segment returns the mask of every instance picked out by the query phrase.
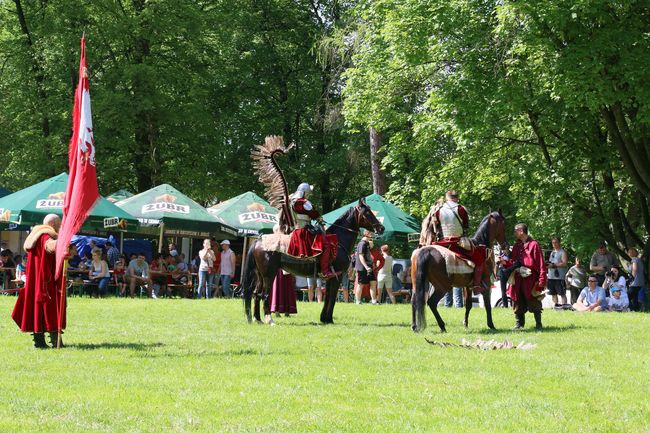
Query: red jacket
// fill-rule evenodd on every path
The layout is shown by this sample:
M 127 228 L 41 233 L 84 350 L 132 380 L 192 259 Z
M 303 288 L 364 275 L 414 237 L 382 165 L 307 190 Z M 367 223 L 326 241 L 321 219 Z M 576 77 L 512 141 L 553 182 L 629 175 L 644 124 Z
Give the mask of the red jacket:
M 520 290 L 521 288 L 526 298 L 530 300 L 533 298 L 532 293 L 533 289 L 541 290 L 546 287 L 547 277 L 547 270 L 542 252 L 538 242 L 530 237 L 524 242 L 518 240 L 513 247 L 512 251 L 511 258 L 505 265 L 510 267 L 510 264 L 518 261 L 521 265 L 531 269 L 532 273 L 529 277 L 524 278 L 515 270 L 515 285 L 508 288 L 508 294 L 513 301 L 518 301 Z

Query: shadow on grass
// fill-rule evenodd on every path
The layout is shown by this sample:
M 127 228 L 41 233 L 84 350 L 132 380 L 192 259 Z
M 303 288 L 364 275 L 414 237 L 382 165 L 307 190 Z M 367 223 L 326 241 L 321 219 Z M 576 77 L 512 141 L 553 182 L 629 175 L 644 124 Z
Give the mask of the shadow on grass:
M 571 331 L 578 330 L 583 330 L 589 327 L 583 326 L 577 326 L 573 324 L 564 326 L 544 326 L 541 332 L 535 329 L 534 325 L 528 326 L 522 330 L 514 330 L 510 328 L 497 329 L 493 330 L 494 329 L 485 328 L 474 331 L 474 333 L 483 334 L 499 334 L 508 333 L 512 334 L 529 333 L 554 333 Z
M 75 349 L 84 350 L 111 349 L 124 349 L 138 351 L 145 351 L 150 349 L 164 346 L 164 344 L 160 342 L 152 343 L 120 343 L 104 342 L 102 343 L 92 343 L 70 344 L 66 344 L 67 347 Z
M 378 327 L 382 328 L 391 327 L 406 327 L 410 328 L 411 324 L 409 323 L 379 323 L 357 322 L 336 322 L 332 324 L 325 324 L 318 322 L 311 321 L 313 322 L 299 323 L 290 323 L 276 322 L 276 325 L 281 326 L 313 327 L 333 326 L 354 327 Z

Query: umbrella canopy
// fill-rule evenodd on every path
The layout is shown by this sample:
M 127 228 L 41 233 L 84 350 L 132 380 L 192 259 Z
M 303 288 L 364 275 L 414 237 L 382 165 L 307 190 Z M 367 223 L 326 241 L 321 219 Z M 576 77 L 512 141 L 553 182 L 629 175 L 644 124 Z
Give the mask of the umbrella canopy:
M 263 233 L 272 233 L 274 225 L 278 223 L 278 210 L 270 205 L 268 202 L 254 193 L 249 191 L 213 206 L 207 209 L 211 214 L 227 224 L 238 229 L 239 236 L 256 235 Z
M 407 241 L 409 234 L 420 232 L 420 224 L 416 218 L 409 214 L 403 211 L 398 207 L 384 199 L 381 195 L 375 194 L 371 194 L 365 198 L 367 204 L 373 210 L 378 220 L 384 225 L 385 230 L 382 235 L 377 237 L 378 242 L 384 241 L 401 242 Z M 347 210 L 359 202 L 355 201 L 324 215 L 323 218 L 326 222 L 331 224 Z
M 24 189 L 0 198 L 0 221 L 17 224 L 26 225 L 41 224 L 45 215 L 52 213 L 62 215 L 62 210 L 68 178 L 68 173 L 62 173 L 58 175 Z M 90 213 L 81 230 L 101 230 L 112 227 L 123 229 L 137 227 L 138 221 L 133 217 L 101 196 Z
M 203 207 L 168 184 L 163 184 L 149 190 L 120 201 L 116 205 L 136 217 L 145 228 L 156 228 L 153 232 L 163 230 L 165 235 L 191 237 L 209 237 L 213 235 L 223 238 L 237 238 L 237 230 L 219 221 L 214 217 Z
M 120 201 L 133 196 L 134 194 L 129 191 L 124 189 L 121 189 L 111 194 L 106 197 L 107 200 L 113 203 Z

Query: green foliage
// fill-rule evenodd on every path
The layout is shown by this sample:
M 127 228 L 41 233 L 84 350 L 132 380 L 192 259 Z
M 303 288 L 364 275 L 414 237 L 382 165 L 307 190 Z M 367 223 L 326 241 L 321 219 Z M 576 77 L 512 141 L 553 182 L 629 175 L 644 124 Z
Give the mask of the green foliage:
M 79 38 L 85 31 L 95 131 L 100 189 L 105 194 L 124 188 L 136 192 L 167 182 L 204 204 L 226 199 L 247 190 L 262 191 L 250 164 L 250 148 L 269 134 L 278 134 L 297 144 L 297 150 L 283 164 L 291 188 L 303 180 L 318 185 L 317 199 L 326 211 L 369 190 L 366 159 L 358 157 L 365 151 L 365 135 L 347 132 L 341 119 L 337 72 L 318 60 L 317 50 L 322 38 L 330 34 L 344 7 L 334 4 L 317 8 L 317 3 L 280 1 L 261 2 L 228 0 L 200 2 L 177 1 L 88 2 L 76 1 L 22 2 L 4 4 L 0 11 L 0 98 L 4 103 L 0 116 L 0 155 L 6 163 L 0 171 L 0 183 L 12 189 L 22 188 L 66 169 L 67 144 L 70 134 L 72 96 L 78 65 Z M 21 6 L 27 27 L 21 26 L 17 6 Z M 43 130 L 43 119 L 47 119 L 48 131 Z
M 616 4 L 600 0 L 573 2 L 507 2 L 416 0 L 394 1 L 361 1 L 355 12 L 359 28 L 350 34 L 359 47 L 353 58 L 353 66 L 346 71 L 345 114 L 350 125 L 374 125 L 391 134 L 384 165 L 394 175 L 389 197 L 420 216 L 426 213 L 429 206 L 449 188 L 457 189 L 472 212 L 474 224 L 491 209 L 503 207 L 510 225 L 520 221 L 529 223 L 533 235 L 544 242 L 554 235 L 562 235 L 574 250 L 583 255 L 590 253 L 599 239 L 604 237 L 622 256 L 629 245 L 650 250 L 648 239 L 650 218 L 638 218 L 648 210 L 644 181 L 638 180 L 649 173 L 623 158 L 626 151 L 643 160 L 649 141 L 647 112 L 650 101 L 647 84 L 638 78 L 646 75 L 650 60 L 648 45 L 648 10 L 641 1 Z M 615 125 L 608 121 L 609 112 L 623 113 Z M 623 144 L 617 137 L 627 131 L 628 140 Z

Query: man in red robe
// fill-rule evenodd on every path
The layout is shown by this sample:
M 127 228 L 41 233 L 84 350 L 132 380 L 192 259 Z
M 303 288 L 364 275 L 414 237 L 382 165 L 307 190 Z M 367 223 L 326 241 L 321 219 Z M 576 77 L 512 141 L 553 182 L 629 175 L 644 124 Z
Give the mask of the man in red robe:
M 513 308 L 516 318 L 515 329 L 523 328 L 525 324 L 525 314 L 528 310 L 534 314 L 537 329 L 542 329 L 541 313 L 542 309 L 541 299 L 543 299 L 547 280 L 547 270 L 542 251 L 537 241 L 528 235 L 528 228 L 526 224 L 516 224 L 514 231 L 517 240 L 512 250 L 511 258 L 505 265 L 515 269 L 508 269 L 514 272 L 514 284 L 508 288 L 508 294 L 513 302 Z M 530 269 L 530 275 L 524 277 L 518 269 L 522 266 Z
M 65 301 L 61 304 L 61 280 L 55 280 L 55 257 L 56 241 L 61 221 L 58 215 L 50 214 L 45 217 L 42 225 L 35 226 L 25 241 L 24 248 L 28 253 L 25 287 L 19 291 L 18 298 L 11 316 L 23 332 L 32 332 L 35 348 L 48 348 L 45 339 L 44 333 L 49 331 L 52 346 L 57 348 L 58 332 L 66 327 L 65 310 Z M 59 313 L 61 317 L 61 329 L 58 321 Z

